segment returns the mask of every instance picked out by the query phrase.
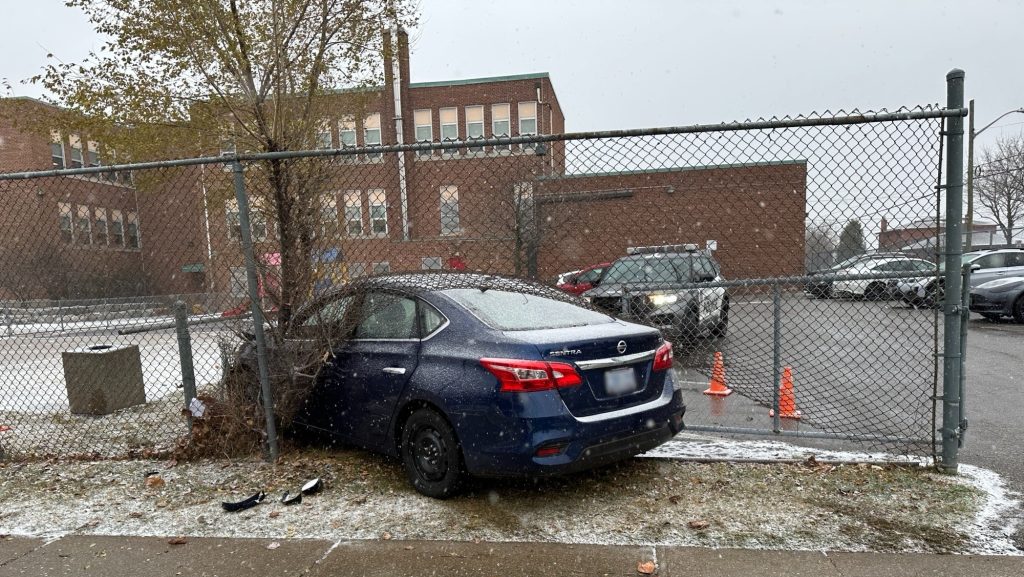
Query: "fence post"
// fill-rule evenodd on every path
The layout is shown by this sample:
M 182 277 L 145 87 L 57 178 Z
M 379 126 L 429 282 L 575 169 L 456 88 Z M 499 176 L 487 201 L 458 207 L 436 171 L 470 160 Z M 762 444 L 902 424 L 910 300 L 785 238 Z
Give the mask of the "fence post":
M 191 433 L 193 423 L 190 404 L 197 395 L 191 342 L 187 319 L 186 303 L 178 299 L 174 304 L 174 315 L 182 377 L 182 383 L 184 391 L 185 405 L 189 428 Z
M 968 424 L 966 416 L 965 396 L 966 380 L 967 335 L 969 326 L 970 312 L 969 306 L 970 282 L 972 271 L 970 265 L 963 265 L 962 270 L 962 287 L 960 338 L 960 369 L 959 392 L 959 430 L 958 447 L 963 447 Z
M 244 256 L 249 298 L 250 298 L 256 348 L 258 370 L 265 416 L 269 459 L 272 463 L 278 458 L 278 443 L 275 422 L 272 391 L 269 376 L 264 321 L 259 294 L 255 258 L 252 240 L 248 198 L 245 189 L 243 166 L 236 160 L 232 162 L 235 194 L 238 206 L 241 242 Z
M 943 416 L 941 429 L 942 451 L 939 471 L 955 475 L 958 469 L 958 454 L 960 430 L 960 383 L 962 367 L 961 344 L 961 304 L 962 300 L 961 265 L 962 246 L 963 162 L 963 117 L 959 114 L 949 118 L 946 131 L 947 151 L 946 165 L 945 266 L 943 309 L 944 319 L 943 366 Z M 961 111 L 964 104 L 964 70 L 954 69 L 947 74 L 947 109 Z
M 772 405 L 773 411 L 773 432 L 778 434 L 781 430 L 780 392 L 781 382 L 781 345 L 780 341 L 781 329 L 781 302 L 780 285 L 777 283 L 772 285 L 773 321 L 773 401 Z

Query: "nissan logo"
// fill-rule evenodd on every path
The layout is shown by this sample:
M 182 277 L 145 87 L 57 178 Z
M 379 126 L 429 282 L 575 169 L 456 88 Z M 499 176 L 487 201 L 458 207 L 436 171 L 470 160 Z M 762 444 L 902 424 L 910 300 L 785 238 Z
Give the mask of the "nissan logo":
M 618 353 L 621 354 L 625 353 L 627 349 L 627 345 L 625 341 L 624 340 L 620 340 L 617 344 L 616 348 Z

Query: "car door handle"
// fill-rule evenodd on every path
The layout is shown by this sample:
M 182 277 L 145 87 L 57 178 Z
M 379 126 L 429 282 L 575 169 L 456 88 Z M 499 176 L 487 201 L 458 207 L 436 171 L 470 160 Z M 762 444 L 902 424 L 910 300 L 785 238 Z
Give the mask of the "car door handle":
M 383 367 L 383 372 L 388 374 L 403 375 L 406 373 L 406 369 L 401 367 Z

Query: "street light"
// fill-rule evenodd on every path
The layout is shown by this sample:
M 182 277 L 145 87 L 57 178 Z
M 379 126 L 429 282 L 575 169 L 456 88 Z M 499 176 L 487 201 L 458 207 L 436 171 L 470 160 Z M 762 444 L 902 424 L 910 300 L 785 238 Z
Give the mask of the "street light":
M 969 101 L 969 131 L 968 154 L 967 197 L 967 213 L 965 217 L 967 233 L 966 250 L 971 251 L 973 242 L 974 198 L 973 192 L 974 170 L 974 143 L 976 136 L 980 134 L 1006 116 L 1016 113 L 1024 113 L 1024 107 L 1008 111 L 999 116 L 994 120 L 979 130 L 975 131 L 974 126 L 974 99 Z

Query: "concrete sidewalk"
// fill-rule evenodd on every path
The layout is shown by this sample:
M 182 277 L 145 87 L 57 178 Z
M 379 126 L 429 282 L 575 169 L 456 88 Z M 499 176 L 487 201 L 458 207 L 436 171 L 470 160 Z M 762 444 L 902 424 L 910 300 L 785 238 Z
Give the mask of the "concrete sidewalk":
M 916 554 L 837 553 L 691 548 L 582 545 L 547 543 L 483 543 L 424 541 L 346 541 L 189 538 L 185 544 L 171 545 L 168 538 L 74 535 L 48 542 L 41 539 L 7 537 L 0 540 L 0 576 L 90 577 L 201 576 L 205 577 L 312 576 L 413 577 L 439 575 L 464 577 L 501 575 L 507 577 L 551 575 L 594 576 L 637 576 L 638 562 L 657 561 L 657 575 L 699 577 L 756 576 L 875 577 L 917 577 L 947 575 L 973 575 L 981 577 L 1017 577 L 1024 574 L 1024 557 L 967 556 Z

